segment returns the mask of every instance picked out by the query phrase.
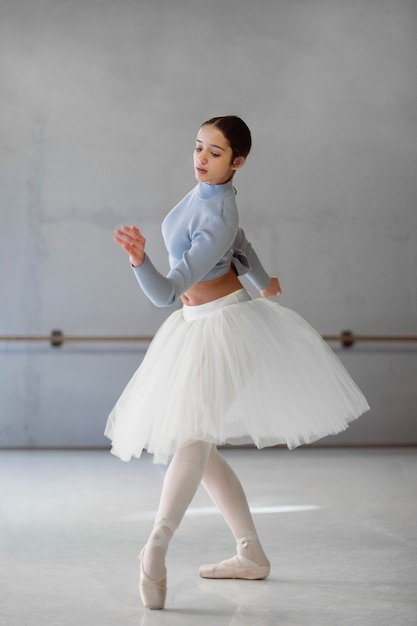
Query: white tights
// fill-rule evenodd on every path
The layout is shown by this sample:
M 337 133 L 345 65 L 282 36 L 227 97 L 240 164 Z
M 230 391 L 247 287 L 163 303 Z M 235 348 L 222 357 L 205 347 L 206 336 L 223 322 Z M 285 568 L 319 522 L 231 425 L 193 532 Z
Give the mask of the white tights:
M 143 566 L 146 573 L 150 578 L 159 579 L 165 574 L 165 556 L 169 541 L 181 521 L 201 482 L 220 511 L 231 530 L 236 540 L 251 535 L 257 535 L 244 491 L 236 475 L 218 451 L 215 445 L 205 442 L 197 441 L 183 445 L 177 449 L 167 470 L 164 481 L 155 523 L 143 556 Z M 257 541 L 250 544 L 245 553 L 247 557 L 261 565 L 266 564 L 267 560 L 260 543 Z

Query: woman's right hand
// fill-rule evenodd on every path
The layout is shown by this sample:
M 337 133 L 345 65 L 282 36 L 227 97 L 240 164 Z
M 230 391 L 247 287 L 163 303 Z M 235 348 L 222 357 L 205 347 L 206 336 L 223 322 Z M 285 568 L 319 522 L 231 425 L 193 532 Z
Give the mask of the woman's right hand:
M 114 241 L 124 249 L 129 256 L 130 263 L 135 267 L 137 267 L 143 264 L 145 257 L 145 246 L 146 240 L 136 226 L 133 225 L 129 227 L 124 225 L 114 231 L 115 232 Z

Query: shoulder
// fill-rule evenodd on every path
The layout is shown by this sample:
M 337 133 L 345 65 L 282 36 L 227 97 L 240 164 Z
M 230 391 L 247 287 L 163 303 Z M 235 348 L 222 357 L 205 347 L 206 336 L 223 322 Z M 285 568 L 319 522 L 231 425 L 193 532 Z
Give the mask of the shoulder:
M 222 191 L 211 196 L 210 200 L 197 208 L 190 221 L 190 232 L 192 237 L 204 233 L 208 234 L 215 239 L 222 239 L 226 237 L 232 242 L 234 238 L 239 225 L 239 217 L 236 203 L 234 195 L 226 194 Z
M 191 237 L 197 232 L 203 230 L 221 230 L 226 224 L 229 228 L 236 229 L 239 221 L 234 189 L 231 184 L 221 185 L 210 185 L 203 183 L 198 183 L 170 212 L 165 218 L 162 225 L 162 229 L 164 236 L 182 229 L 186 229 Z
M 232 216 L 237 213 L 237 207 L 235 197 L 235 190 L 231 182 L 221 185 L 210 185 L 203 183 L 199 183 L 195 189 L 195 195 L 196 199 L 199 203 L 199 210 L 200 216 L 204 219 L 214 216 L 225 217 Z

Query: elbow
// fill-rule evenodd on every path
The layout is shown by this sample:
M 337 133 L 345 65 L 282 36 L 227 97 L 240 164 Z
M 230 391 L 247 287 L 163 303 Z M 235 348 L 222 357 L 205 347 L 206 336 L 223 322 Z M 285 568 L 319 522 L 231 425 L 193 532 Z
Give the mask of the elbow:
M 158 308 L 163 308 L 174 304 L 176 300 L 175 295 L 172 298 L 171 296 L 168 298 L 159 294 L 158 295 L 152 296 L 152 297 L 148 295 L 149 300 L 153 303 L 152 304 Z

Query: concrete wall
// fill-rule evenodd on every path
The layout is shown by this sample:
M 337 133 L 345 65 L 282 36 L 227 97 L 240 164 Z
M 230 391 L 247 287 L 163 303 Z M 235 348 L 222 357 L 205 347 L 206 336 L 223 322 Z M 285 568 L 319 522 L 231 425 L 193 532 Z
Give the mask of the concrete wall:
M 336 333 L 348 327 L 360 333 L 417 333 L 417 3 L 413 0 L 82 0 L 2 0 L 0 7 L 0 334 L 47 334 L 56 327 L 70 334 L 152 334 L 171 310 L 154 309 L 137 287 L 123 252 L 112 243 L 112 228 L 122 223 L 137 223 L 147 236 L 149 253 L 161 270 L 168 267 L 159 228 L 164 214 L 193 186 L 192 149 L 199 122 L 214 114 L 233 113 L 243 116 L 253 131 L 254 149 L 244 169 L 236 175 L 241 222 L 271 273 L 278 273 L 285 291 L 280 302 L 298 311 L 322 333 Z M 0 343 L 0 446 L 106 446 L 102 433 L 108 412 L 143 355 L 144 346 L 115 344 L 70 344 L 58 349 L 45 344 Z M 368 397 L 373 410 L 345 433 L 324 443 L 417 443 L 417 350 L 409 345 L 360 345 L 339 355 Z

